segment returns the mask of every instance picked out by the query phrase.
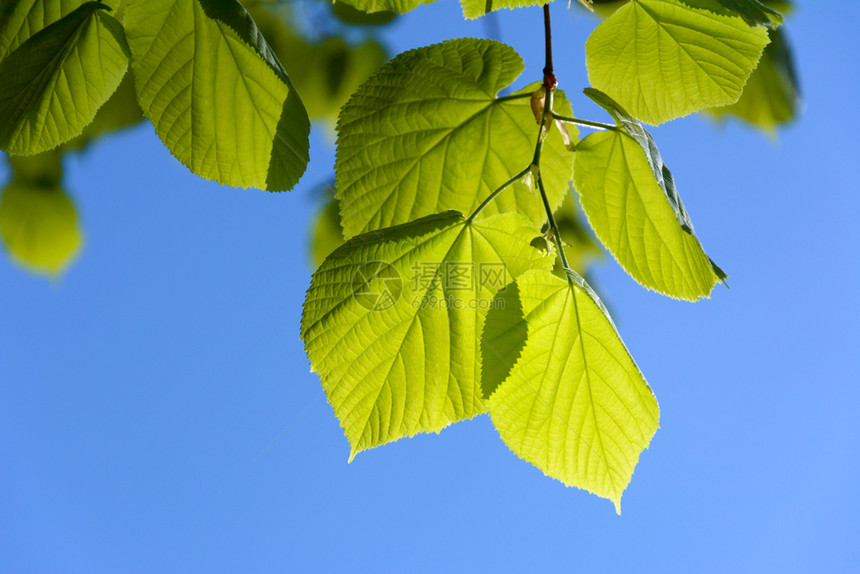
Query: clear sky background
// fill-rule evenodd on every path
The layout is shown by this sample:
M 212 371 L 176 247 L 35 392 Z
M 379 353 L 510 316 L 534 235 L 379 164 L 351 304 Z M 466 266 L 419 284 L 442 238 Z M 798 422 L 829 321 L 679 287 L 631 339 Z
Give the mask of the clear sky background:
M 312 272 L 306 255 L 309 219 L 317 207 L 311 189 L 331 174 L 334 147 L 325 130 L 315 130 L 310 168 L 295 191 L 281 194 L 236 190 L 198 179 L 172 158 L 147 124 L 108 138 L 67 163 L 67 185 L 76 200 L 86 233 L 86 249 L 64 277 L 55 283 L 23 272 L 4 258 L 0 266 L 0 571 L 11 573 L 584 571 L 589 572 L 860 572 L 860 271 L 860 116 L 855 109 L 860 91 L 860 2 L 805 0 L 788 23 L 806 99 L 802 119 L 772 140 L 736 123 L 721 127 L 701 118 L 687 118 L 653 130 L 708 253 L 730 274 L 731 291 L 718 286 L 710 300 L 690 305 L 643 290 L 608 256 L 595 275 L 628 346 L 661 402 L 661 429 L 643 454 L 617 516 L 610 502 L 553 481 L 509 452 L 486 416 L 362 454 L 347 465 L 349 446 L 308 365 L 298 333 L 301 306 Z M 607 120 L 580 92 L 586 84 L 582 43 L 598 21 L 557 1 L 553 6 L 557 73 L 579 116 Z M 463 22 L 457 2 L 446 0 L 416 10 L 384 33 L 392 53 L 453 37 L 486 35 L 485 22 Z M 540 79 L 543 58 L 541 11 L 535 8 L 500 14 L 501 39 L 523 54 L 528 68 L 516 86 Z

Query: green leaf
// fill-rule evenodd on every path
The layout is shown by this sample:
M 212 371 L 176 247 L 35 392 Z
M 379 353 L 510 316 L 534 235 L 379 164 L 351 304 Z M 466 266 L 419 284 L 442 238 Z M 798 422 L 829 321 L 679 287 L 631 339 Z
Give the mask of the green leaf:
M 44 28 L 69 14 L 87 1 L 85 0 L 0 0 L 0 62 L 8 55 L 29 38 Z
M 32 271 L 53 276 L 60 274 L 74 258 L 82 244 L 81 234 L 74 205 L 60 185 L 61 172 L 60 155 L 56 150 L 32 156 L 11 156 L 10 163 L 16 178 L 0 192 L 0 236 L 13 260 Z
M 461 39 L 405 52 L 384 66 L 363 85 L 342 110 L 338 123 L 336 173 L 346 236 L 401 223 L 447 209 L 469 213 L 513 175 L 531 165 L 538 131 L 530 105 L 530 95 L 539 87 L 536 83 L 507 97 L 496 97 L 497 92 L 511 83 L 523 70 L 522 60 L 509 46 L 489 40 Z M 553 209 L 562 202 L 571 178 L 572 160 L 557 130 L 552 130 L 544 145 L 541 168 Z M 485 215 L 515 210 L 528 216 L 538 226 L 546 219 L 541 201 L 525 184 L 517 182 L 498 196 L 484 211 Z M 569 113 L 569 104 L 559 91 L 555 98 L 559 113 Z
M 778 12 L 783 16 L 788 16 L 792 14 L 794 10 L 793 0 L 760 0 L 765 6 Z
M 713 11 L 725 15 L 741 16 L 750 25 L 763 25 L 773 27 L 780 26 L 783 20 L 782 15 L 792 8 L 788 0 L 765 0 L 764 4 L 756 0 L 680 0 L 684 3 L 695 8 L 700 8 Z M 588 0 L 593 2 L 594 10 L 604 17 L 609 16 L 629 0 Z
M 0 86 L 0 117 L 5 118 L 0 127 L 0 148 L 10 153 L 30 155 L 51 149 L 79 134 L 94 118 L 98 110 L 117 88 L 128 66 L 128 49 L 121 25 L 104 11 L 108 8 L 97 2 L 89 2 L 29 38 L 0 63 L 0 76 L 4 80 Z
M 678 0 L 632 0 L 599 25 L 586 42 L 586 63 L 591 84 L 616 100 L 642 122 L 658 124 L 705 108 L 728 105 L 737 101 L 749 76 L 757 64 L 768 38 L 766 29 L 749 27 L 742 19 L 686 6 Z
M 553 0 L 460 0 L 463 11 L 464 17 L 468 19 L 473 19 L 502 8 L 510 9 L 547 4 Z M 389 11 L 402 14 L 410 11 L 423 4 L 429 4 L 437 0 L 343 0 L 339 2 L 369 13 L 384 11 Z
M 566 281 L 542 270 L 531 270 L 522 275 L 515 281 L 522 308 L 493 310 L 487 320 L 487 331 L 492 325 L 508 327 L 508 332 L 485 333 L 485 338 L 496 338 L 496 346 L 485 345 L 485 351 L 513 367 L 489 399 L 490 416 L 502 439 L 515 454 L 567 485 L 581 488 L 613 501 L 619 514 L 621 495 L 629 483 L 642 450 L 648 446 L 658 427 L 659 409 L 656 399 L 618 334 L 612 321 L 599 299 L 581 277 L 573 273 Z M 507 316 L 504 320 L 494 317 L 496 313 Z M 522 343 L 524 330 L 528 336 Z
M 83 131 L 80 135 L 63 145 L 61 149 L 83 149 L 93 141 L 106 134 L 123 129 L 141 122 L 144 117 L 137 100 L 133 77 L 132 73 L 126 73 L 117 90 L 99 110 L 94 119 Z
M 575 185 L 585 212 L 598 237 L 630 275 L 644 286 L 669 296 L 692 301 L 708 296 L 716 283 L 727 280 L 727 275 L 706 255 L 694 231 L 690 218 L 676 189 L 671 172 L 663 162 L 653 138 L 626 111 L 604 94 L 588 88 L 585 93 L 611 113 L 621 129 L 591 134 L 579 143 L 575 155 Z
M 480 338 L 487 309 L 494 304 L 494 294 L 527 269 L 550 264 L 528 242 L 539 233 L 521 214 L 503 214 L 471 222 L 454 211 L 424 217 L 413 222 L 357 236 L 333 252 L 313 275 L 302 316 L 302 335 L 313 370 L 319 373 L 327 396 L 351 444 L 351 458 L 360 451 L 422 432 L 437 432 L 455 422 L 472 417 L 485 411 L 480 384 Z
M 302 99 L 311 120 L 322 119 L 335 121 L 341 108 L 361 84 L 389 58 L 385 48 L 373 39 L 357 44 L 351 44 L 338 37 L 330 37 L 319 41 L 309 42 L 290 26 L 291 21 L 279 11 L 283 5 L 257 4 L 249 7 L 249 11 L 273 50 L 282 60 L 292 82 Z
M 551 2 L 553 0 L 460 0 L 463 11 L 464 17 L 468 19 L 474 19 L 496 10 L 503 9 L 513 9 L 531 6 L 542 6 Z
M 604 18 L 607 18 L 613 14 L 620 7 L 628 2 L 628 0 L 591 0 L 590 8 L 599 15 Z
M 719 119 L 729 115 L 734 115 L 770 133 L 774 133 L 777 126 L 790 122 L 796 117 L 801 100 L 800 91 L 789 44 L 781 30 L 770 30 L 771 42 L 765 49 L 760 63 L 749 79 L 742 95 L 738 102 L 730 106 L 708 110 Z
M 437 0 L 341 0 L 342 3 L 353 7 L 363 12 L 372 13 L 384 11 L 394 12 L 400 14 L 408 12 L 421 5 L 431 3 Z
M 739 15 L 750 25 L 757 25 L 773 27 L 777 27 L 783 23 L 783 17 L 779 12 L 763 4 L 757 0 L 718 0 L 720 4 L 728 8 Z
M 358 9 L 345 2 L 336 0 L 332 5 L 332 14 L 340 21 L 353 26 L 379 26 L 388 24 L 396 17 L 396 13 L 389 11 L 378 11 L 373 13 L 369 13 Z
M 310 126 L 306 112 L 285 71 L 244 8 L 234 0 L 150 0 L 128 4 L 126 23 L 139 102 L 160 138 L 176 157 L 197 175 L 229 185 L 278 191 L 293 188 L 308 164 L 308 137 Z

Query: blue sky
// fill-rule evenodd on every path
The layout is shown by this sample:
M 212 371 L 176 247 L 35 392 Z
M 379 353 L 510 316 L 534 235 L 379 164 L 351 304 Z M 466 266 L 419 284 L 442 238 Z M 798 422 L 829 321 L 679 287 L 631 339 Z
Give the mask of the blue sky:
M 4 572 L 436 572 L 443 571 L 728 572 L 860 572 L 860 380 L 859 227 L 860 119 L 853 109 L 860 87 L 859 3 L 801 1 L 787 27 L 798 60 L 805 100 L 804 116 L 775 142 L 736 123 L 718 127 L 703 118 L 686 118 L 652 130 L 709 254 L 730 274 L 731 291 L 719 287 L 710 300 L 691 305 L 643 290 L 609 258 L 595 271 L 623 337 L 661 403 L 661 428 L 641 459 L 617 517 L 611 503 L 553 481 L 509 452 L 486 417 L 363 453 L 348 465 L 349 446 L 308 365 L 299 336 L 300 307 L 311 276 L 306 255 L 309 217 L 317 208 L 310 190 L 331 173 L 333 146 L 324 129 L 312 136 L 312 165 L 296 190 L 281 194 L 236 190 L 200 180 L 171 158 L 147 125 L 105 140 L 67 163 L 67 186 L 75 197 L 86 233 L 85 251 L 62 279 L 54 284 L 0 260 L 0 563 Z M 553 7 L 557 74 L 578 115 L 603 121 L 606 117 L 579 92 L 586 84 L 582 43 L 596 21 L 557 2 Z M 416 10 L 385 33 L 392 53 L 458 36 L 484 36 L 484 22 L 463 22 L 456 2 L 446 0 Z M 540 80 L 543 47 L 540 9 L 500 14 L 501 38 L 524 56 L 528 68 L 517 84 Z

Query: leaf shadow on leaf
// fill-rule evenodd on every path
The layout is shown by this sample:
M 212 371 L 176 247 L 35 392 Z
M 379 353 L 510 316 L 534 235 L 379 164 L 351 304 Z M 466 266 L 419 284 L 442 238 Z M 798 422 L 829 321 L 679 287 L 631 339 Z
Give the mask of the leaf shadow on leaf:
M 288 86 L 288 91 L 273 138 L 273 143 L 267 172 L 266 189 L 270 191 L 280 191 L 292 189 L 304 173 L 309 161 L 309 143 L 310 123 L 306 110 L 280 61 L 258 28 L 247 9 L 235 0 L 198 0 L 199 4 L 206 16 L 230 28 L 259 55 L 280 80 Z
M 234 30 L 242 40 L 256 50 L 266 63 L 283 81 L 287 82 L 288 78 L 285 70 L 259 30 L 250 14 L 244 6 L 235 0 L 198 0 L 200 7 L 208 18 L 224 24 Z
M 742 18 L 749 26 L 754 27 L 760 25 L 775 28 L 781 25 L 783 21 L 783 15 L 773 8 L 756 0 L 681 0 L 682 3 L 692 8 L 709 11 L 721 15 Z
M 53 22 L 28 38 L 0 64 L 0 117 L 0 146 L 4 151 L 18 155 L 32 155 L 53 149 L 80 134 L 116 89 L 127 68 L 130 53 L 121 25 L 105 12 L 111 8 L 97 2 L 86 2 L 62 18 Z M 94 42 L 99 50 L 92 50 Z
M 267 175 L 266 188 L 270 191 L 289 190 L 296 184 L 304 173 L 309 162 L 309 153 L 308 140 L 310 132 L 310 123 L 305 108 L 292 84 L 288 83 L 289 92 L 284 102 L 274 137 Z M 295 125 L 297 120 L 301 121 L 301 125 Z
M 364 245 L 381 243 L 393 241 L 403 241 L 411 243 L 416 249 L 427 236 L 438 232 L 456 220 L 463 220 L 462 214 L 453 210 L 423 217 L 411 222 L 378 230 L 369 231 L 353 237 L 335 249 L 326 257 L 326 261 L 331 260 L 332 267 L 336 267 L 335 260 L 349 260 Z M 363 276 L 363 281 L 352 286 L 352 296 L 356 295 L 367 285 L 372 283 L 379 278 L 379 271 L 385 271 L 387 267 L 396 264 L 396 260 L 386 257 L 365 262 L 380 262 L 387 265 L 373 267 L 371 272 Z M 320 319 L 306 325 L 304 317 L 301 330 L 303 337 Z M 321 273 L 326 272 L 325 266 L 321 265 L 314 274 L 314 279 Z
M 381 229 L 369 231 L 353 237 L 335 251 L 331 256 L 350 256 L 355 248 L 366 243 L 373 243 L 383 241 L 408 240 L 417 243 L 426 235 L 437 233 L 457 219 L 465 219 L 460 212 L 453 210 L 448 210 L 443 212 L 422 217 L 409 222 Z
M 100 11 L 95 14 L 100 20 L 105 29 L 113 36 L 118 45 L 121 49 L 125 56 L 130 58 L 131 54 L 122 24 L 114 18 L 109 16 L 106 12 Z M 103 10 L 113 10 L 108 6 L 104 6 Z M 99 7 L 102 8 L 101 4 Z
M 482 369 L 481 378 L 482 395 L 485 400 L 489 398 L 500 384 L 507 379 L 526 342 L 527 336 L 527 328 L 518 286 L 513 281 L 497 293 L 488 312 L 481 338 Z

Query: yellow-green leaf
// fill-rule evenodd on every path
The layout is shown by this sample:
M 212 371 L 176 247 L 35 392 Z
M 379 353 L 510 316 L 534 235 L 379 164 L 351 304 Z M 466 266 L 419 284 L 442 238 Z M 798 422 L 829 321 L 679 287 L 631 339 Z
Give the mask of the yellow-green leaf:
M 511 305 L 490 312 L 486 325 L 504 326 L 506 330 L 500 333 L 485 333 L 485 338 L 495 339 L 495 345 L 484 345 L 485 358 L 493 355 L 513 367 L 489 399 L 490 416 L 501 437 L 514 453 L 569 486 L 575 486 L 611 500 L 620 514 L 621 495 L 629 483 L 642 450 L 647 447 L 658 427 L 659 411 L 656 399 L 618 334 L 613 323 L 598 297 L 578 275 L 572 273 L 567 281 L 545 271 L 531 270 L 516 279 L 516 294 L 522 306 L 513 310 Z M 524 342 L 510 341 L 524 336 Z
M 733 115 L 770 133 L 774 133 L 777 126 L 790 122 L 795 118 L 801 101 L 800 90 L 789 45 L 780 29 L 770 31 L 771 42 L 765 49 L 760 63 L 749 79 L 739 100 L 733 105 L 709 110 L 715 117 L 722 118 Z
M 460 0 L 463 12 L 465 18 L 470 19 L 477 18 L 495 10 L 504 9 L 514 9 L 532 6 L 541 6 L 549 3 L 553 0 Z
M 751 26 L 761 25 L 775 28 L 782 24 L 783 20 L 782 14 L 778 11 L 756 0 L 716 0 L 720 6 L 727 9 L 743 18 L 746 23 Z M 709 2 L 713 2 L 713 0 L 681 0 L 694 6 L 702 6 L 707 7 Z
M 496 96 L 524 70 L 522 60 L 511 47 L 490 40 L 458 39 L 406 52 L 386 64 L 355 93 L 342 111 L 338 122 L 337 161 L 337 189 L 346 237 L 450 209 L 470 214 L 490 193 L 532 163 L 538 130 L 529 97 L 540 86 L 536 83 L 505 97 Z M 552 209 L 558 207 L 568 190 L 573 161 L 558 130 L 553 129 L 544 143 L 541 168 Z M 510 211 L 522 212 L 538 226 L 547 220 L 540 198 L 526 185 L 517 181 L 490 203 L 481 215 Z M 559 113 L 570 114 L 570 106 L 560 91 L 556 93 L 554 106 Z
M 611 98 L 593 89 L 587 89 L 585 93 L 612 114 L 618 126 L 616 130 L 590 134 L 579 143 L 575 155 L 575 185 L 588 220 L 598 237 L 628 273 L 643 285 L 669 296 L 692 301 L 708 296 L 715 284 L 728 277 L 705 253 L 693 229 L 692 222 L 677 191 L 671 172 L 664 163 L 650 134 Z
M 130 3 L 127 8 L 126 25 L 139 101 L 157 134 L 176 157 L 197 175 L 229 185 L 278 191 L 293 188 L 308 164 L 308 137 L 310 125 L 306 112 L 285 71 L 244 8 L 234 0 L 148 0 Z
M 363 12 L 372 13 L 384 11 L 388 11 L 400 14 L 408 12 L 421 5 L 431 3 L 437 0 L 340 0 L 345 4 L 353 7 Z
M 30 37 L 49 25 L 59 20 L 73 11 L 86 2 L 86 0 L 0 0 L 0 61 Z M 116 7 L 117 0 L 105 3 L 112 8 Z
M 63 145 L 61 149 L 82 149 L 94 140 L 106 134 L 123 129 L 141 122 L 144 118 L 142 111 L 138 103 L 132 74 L 127 72 L 116 91 L 100 109 L 91 123 L 86 126 L 81 134 Z
M 354 237 L 331 254 L 313 275 L 302 316 L 302 335 L 313 370 L 319 374 L 327 396 L 351 444 L 351 457 L 360 451 L 422 432 L 437 432 L 455 422 L 473 417 L 486 409 L 481 390 L 480 336 L 487 311 L 494 304 L 496 292 L 527 269 L 550 265 L 528 242 L 539 233 L 523 216 L 511 212 L 470 222 L 452 211 Z
M 720 13 L 691 7 L 678 0 L 633 0 L 620 8 L 596 28 L 586 43 L 586 63 L 591 84 L 616 100 L 641 122 L 659 124 L 706 108 L 729 105 L 737 101 L 768 40 L 766 28 L 750 27 L 741 17 L 729 15 L 724 7 Z
M 107 7 L 99 2 L 88 2 L 28 38 L 0 63 L 0 118 L 0 149 L 13 154 L 31 155 L 51 149 L 76 136 L 92 121 L 98 110 L 117 88 L 128 67 L 128 49 L 121 24 L 106 13 Z

